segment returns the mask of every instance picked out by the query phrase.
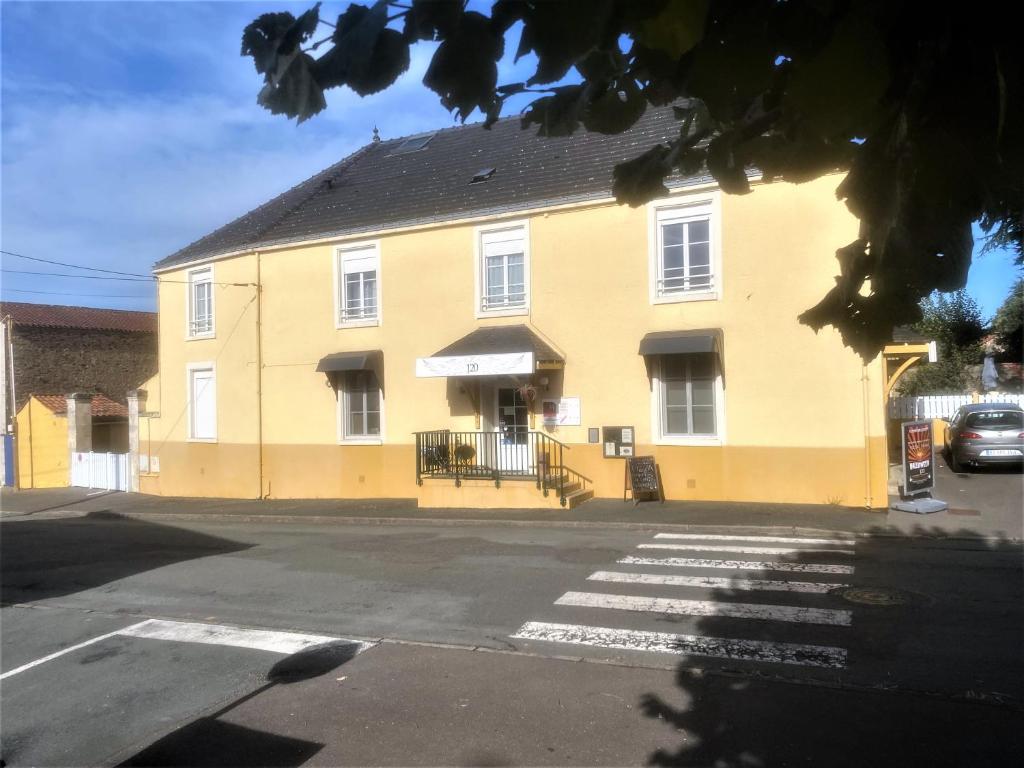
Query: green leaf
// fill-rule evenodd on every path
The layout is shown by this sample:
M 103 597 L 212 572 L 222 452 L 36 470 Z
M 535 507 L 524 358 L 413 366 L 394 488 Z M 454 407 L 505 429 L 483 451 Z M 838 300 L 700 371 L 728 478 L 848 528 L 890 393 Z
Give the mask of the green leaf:
M 637 23 L 633 36 L 636 41 L 648 49 L 664 53 L 671 59 L 677 59 L 694 47 L 704 37 L 709 0 L 669 0 L 659 14 Z
M 503 38 L 494 33 L 487 18 L 477 12 L 466 12 L 462 16 L 454 33 L 442 43 L 435 52 L 424 78 L 424 84 L 440 96 L 442 105 L 454 112 L 464 122 L 477 107 L 486 113 L 494 101 L 497 81 L 497 61 L 501 58 L 504 48 Z
M 582 122 L 588 131 L 606 134 L 618 134 L 630 128 L 643 114 L 647 106 L 647 102 L 636 83 L 629 78 L 608 89 L 600 96 L 589 103 L 582 112 Z
M 454 33 L 464 11 L 464 3 L 460 0 L 414 0 L 405 15 L 404 36 L 409 41 L 443 39 Z
M 732 134 L 724 134 L 713 139 L 707 148 L 706 163 L 709 172 L 719 184 L 724 192 L 737 194 L 744 194 L 750 192 L 750 187 L 742 158 L 736 155 Z
M 633 207 L 645 204 L 650 200 L 670 194 L 664 183 L 664 178 L 671 172 L 671 165 L 669 161 L 671 150 L 663 144 L 657 144 L 638 157 L 614 166 L 612 191 L 618 202 L 628 204 Z
M 579 85 L 557 87 L 553 95 L 539 98 L 529 104 L 521 119 L 521 126 L 525 129 L 534 124 L 538 126 L 537 135 L 551 137 L 571 135 L 579 126 L 581 114 L 585 106 L 583 99 L 585 86 Z
M 558 2 L 543 2 L 527 3 L 523 9 L 523 28 L 516 60 L 532 50 L 537 56 L 538 62 L 535 74 L 528 80 L 529 84 L 550 83 L 562 79 L 574 64 L 592 50 L 599 47 L 605 42 L 613 9 L 613 0 L 562 0 Z
M 283 73 L 272 82 L 267 83 L 258 96 L 258 103 L 275 114 L 283 114 L 297 118 L 300 124 L 322 110 L 327 106 L 322 89 L 313 77 L 310 70 L 313 60 L 309 55 L 297 51 L 283 68 Z
M 282 39 L 297 21 L 290 12 L 264 14 L 246 26 L 242 36 L 241 55 L 253 57 L 256 70 L 259 74 L 273 73 L 277 68 L 278 48 Z

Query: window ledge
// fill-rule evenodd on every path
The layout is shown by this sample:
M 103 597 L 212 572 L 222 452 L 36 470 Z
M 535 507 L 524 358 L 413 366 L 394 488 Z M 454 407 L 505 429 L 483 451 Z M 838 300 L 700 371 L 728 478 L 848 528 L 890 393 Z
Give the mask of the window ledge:
M 336 329 L 340 329 L 366 327 L 375 327 L 380 325 L 380 318 L 375 318 L 371 319 L 367 319 L 346 321 L 336 321 Z
M 217 438 L 198 438 L 190 437 L 186 439 L 186 442 L 193 443 L 208 443 L 212 444 L 218 442 Z
M 384 442 L 382 438 L 374 438 L 370 437 L 362 438 L 355 437 L 351 438 L 344 438 L 339 441 L 339 445 L 354 445 L 377 446 L 383 445 Z
M 493 317 L 525 316 L 529 314 L 529 306 L 521 306 L 521 307 L 494 309 L 486 309 L 478 308 L 476 314 L 476 318 Z
M 194 334 L 186 336 L 186 341 L 202 340 L 207 339 L 211 339 L 215 338 L 215 332 L 211 331 L 212 332 L 198 334 Z
M 705 446 L 712 447 L 724 445 L 724 441 L 721 437 L 713 436 L 704 437 L 696 436 L 691 437 L 685 436 L 664 436 L 657 438 L 654 442 L 655 445 L 669 446 L 685 446 L 698 447 Z
M 669 304 L 699 301 L 714 301 L 720 298 L 718 291 L 704 291 L 698 292 L 683 292 L 661 296 L 657 296 L 652 299 L 652 304 Z

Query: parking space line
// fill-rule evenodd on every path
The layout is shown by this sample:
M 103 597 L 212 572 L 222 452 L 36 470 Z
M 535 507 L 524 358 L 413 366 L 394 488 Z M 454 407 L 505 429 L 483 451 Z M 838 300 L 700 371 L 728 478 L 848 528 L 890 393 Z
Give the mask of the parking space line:
M 122 629 L 100 635 L 85 641 L 61 650 L 27 663 L 12 670 L 0 674 L 0 680 L 6 679 L 27 670 L 62 656 L 106 639 L 123 634 L 129 630 L 135 630 L 149 623 L 152 620 L 147 620 Z
M 240 628 L 223 625 L 160 620 L 151 620 L 141 625 L 136 625 L 120 631 L 119 634 L 149 639 L 240 647 L 284 654 L 291 654 L 317 645 L 345 641 L 344 638 L 279 631 Z M 370 646 L 356 641 L 347 641 L 361 646 L 360 651 Z
M 98 642 L 117 636 L 246 648 L 288 655 L 313 647 L 330 643 L 347 643 L 358 646 L 356 653 L 361 653 L 373 644 L 339 637 L 257 629 L 248 629 L 222 625 L 152 619 L 144 621 L 98 636 L 35 660 L 0 675 L 0 680 L 7 678 Z

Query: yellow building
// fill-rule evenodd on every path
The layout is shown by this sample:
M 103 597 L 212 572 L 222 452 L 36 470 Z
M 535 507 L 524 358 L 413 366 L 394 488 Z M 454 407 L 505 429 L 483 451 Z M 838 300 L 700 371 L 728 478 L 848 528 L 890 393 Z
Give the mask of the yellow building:
M 17 487 L 22 489 L 64 487 L 70 485 L 71 475 L 69 464 L 71 457 L 69 438 L 68 396 L 53 394 L 32 394 L 16 415 L 17 443 Z M 116 402 L 101 394 L 81 396 L 90 404 L 85 416 L 89 443 L 77 448 L 81 451 L 104 453 L 128 453 L 128 411 L 125 405 Z
M 159 375 L 148 384 L 139 430 L 143 493 L 233 497 L 417 498 L 425 506 L 542 506 L 623 495 L 625 456 L 654 456 L 666 498 L 883 506 L 887 502 L 882 369 L 880 359 L 866 365 L 829 329 L 816 334 L 795 319 L 833 286 L 835 248 L 857 237 L 857 222 L 834 197 L 837 176 L 805 184 L 756 184 L 748 196 L 723 195 L 707 178 L 671 178 L 667 195 L 641 208 L 617 205 L 610 195 L 611 167 L 679 130 L 670 112 L 651 109 L 634 129 L 620 136 L 581 135 L 543 140 L 506 119 L 487 130 L 471 125 L 402 140 L 375 142 L 276 199 L 159 263 Z

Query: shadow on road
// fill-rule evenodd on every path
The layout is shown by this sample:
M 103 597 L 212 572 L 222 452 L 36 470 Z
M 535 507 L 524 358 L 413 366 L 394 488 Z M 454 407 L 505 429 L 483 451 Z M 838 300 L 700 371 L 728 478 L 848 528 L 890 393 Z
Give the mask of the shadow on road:
M 47 520 L 22 520 L 5 524 L 0 542 L 0 602 L 6 604 L 39 600 L 73 594 L 142 572 L 184 561 L 245 550 L 253 546 L 189 530 L 94 511 L 84 517 Z
M 820 594 L 745 591 L 738 588 L 716 589 L 712 601 L 825 607 L 852 611 L 852 626 L 815 626 L 708 616 L 698 622 L 700 636 L 774 642 L 817 644 L 847 650 L 846 664 L 813 669 L 797 666 L 685 657 L 675 672 L 679 695 L 671 701 L 653 694 L 644 695 L 639 704 L 646 717 L 659 718 L 682 734 L 679 749 L 655 751 L 646 758 L 649 765 L 730 767 L 915 765 L 948 766 L 1015 764 L 1024 747 L 1024 735 L 1019 726 L 1024 700 L 1024 610 L 1020 543 L 979 539 L 938 544 L 915 537 L 937 534 L 920 527 L 909 536 L 859 539 L 853 558 L 816 551 L 776 559 L 797 564 L 854 564 L 855 574 L 828 577 L 802 573 L 761 572 L 747 578 L 846 582 L 851 586 Z M 955 537 L 969 539 L 973 534 L 961 532 Z
M 325 744 L 284 736 L 231 723 L 223 718 L 244 703 L 261 695 L 278 685 L 297 683 L 330 673 L 349 661 L 358 653 L 359 645 L 347 641 L 311 647 L 281 659 L 267 673 L 267 683 L 209 715 L 195 720 L 153 743 L 120 764 L 123 768 L 138 766 L 195 766 L 201 768 L 226 768 L 230 766 L 266 766 L 276 768 L 292 768 L 303 764 L 320 751 Z

